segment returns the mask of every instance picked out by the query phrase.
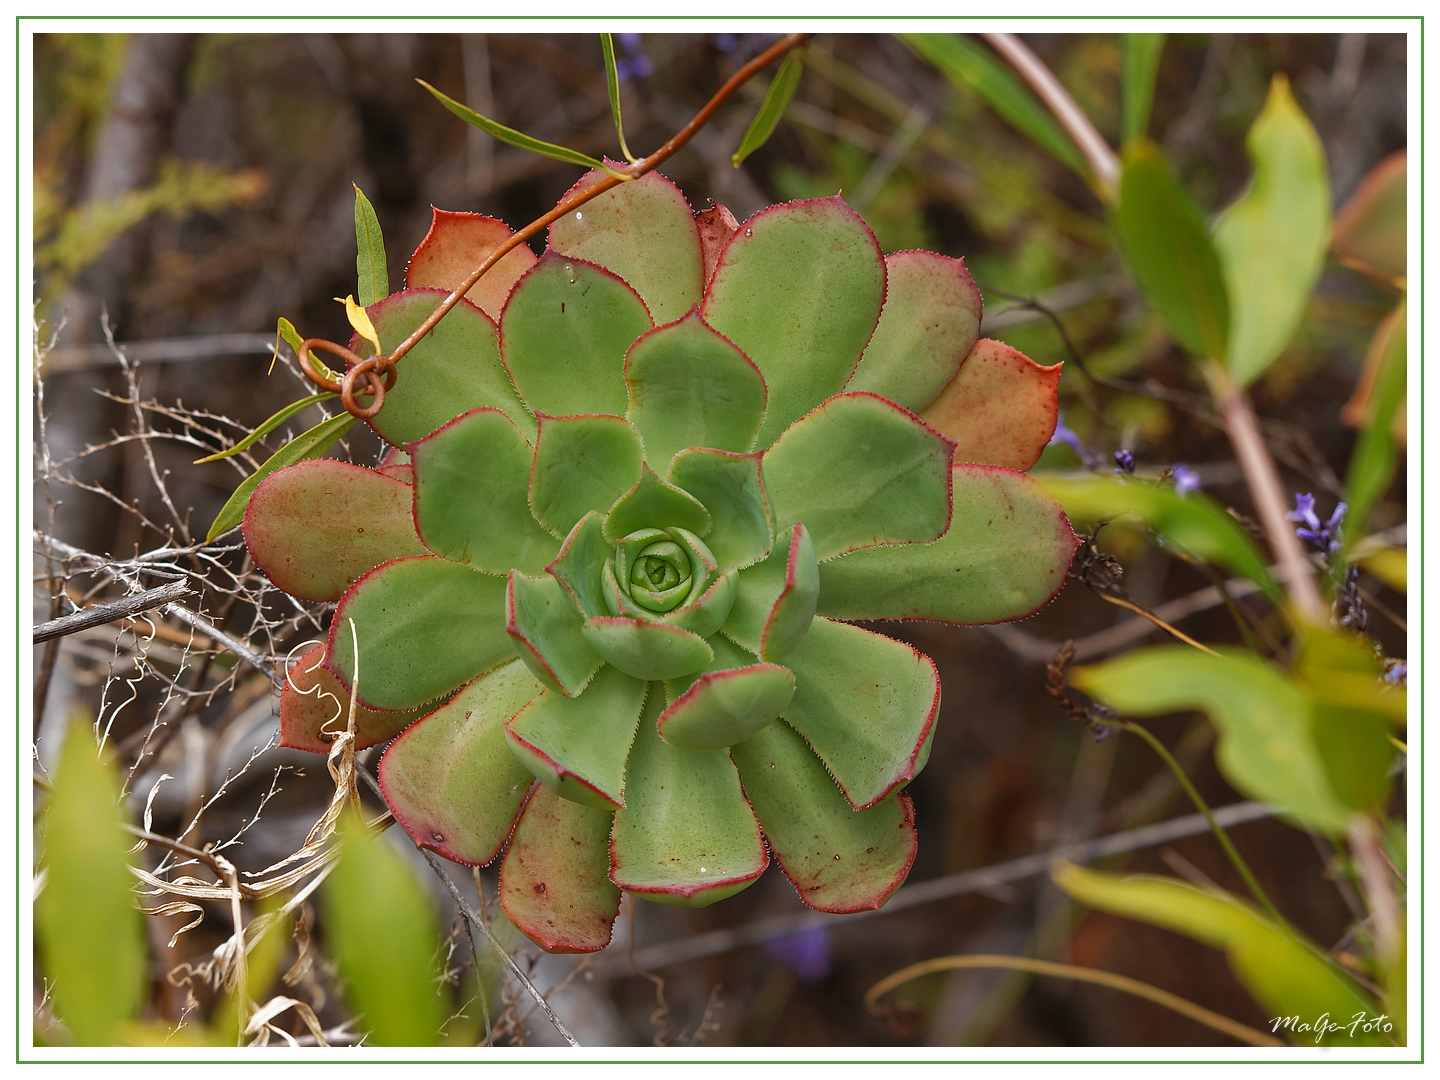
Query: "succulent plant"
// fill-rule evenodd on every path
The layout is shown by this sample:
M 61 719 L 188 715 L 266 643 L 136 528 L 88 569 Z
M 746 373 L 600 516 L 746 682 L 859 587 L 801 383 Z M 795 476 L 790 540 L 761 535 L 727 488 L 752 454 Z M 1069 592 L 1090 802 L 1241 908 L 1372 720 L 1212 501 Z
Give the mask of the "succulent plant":
M 607 944 L 622 890 L 656 901 L 703 906 L 753 884 L 774 856 L 807 905 L 831 913 L 878 907 L 906 877 L 918 843 L 906 784 L 924 767 L 934 734 L 941 680 L 929 657 L 853 621 L 907 619 L 976 624 L 1021 618 L 1046 604 L 1062 584 L 1077 540 L 1059 506 L 1025 475 L 1054 429 L 1059 366 L 1043 368 L 1000 342 L 977 340 L 981 298 L 962 261 L 915 250 L 884 257 L 868 227 L 838 196 L 771 206 L 741 225 L 720 205 L 695 214 L 673 183 L 654 173 L 612 189 L 552 225 L 543 257 L 518 246 L 399 363 L 399 380 L 370 424 L 394 449 L 373 469 L 325 459 L 278 470 L 256 488 L 242 525 L 252 557 L 279 588 L 301 599 L 338 602 L 328 640 L 296 664 L 281 700 L 284 743 L 323 752 L 349 695 L 358 642 L 357 747 L 391 741 L 378 767 L 385 799 L 413 841 L 459 863 L 486 865 L 502 853 L 500 899 L 512 922 L 546 950 L 590 952 Z M 406 288 L 367 309 L 384 349 L 393 349 L 510 231 L 494 218 L 439 211 L 407 268 Z

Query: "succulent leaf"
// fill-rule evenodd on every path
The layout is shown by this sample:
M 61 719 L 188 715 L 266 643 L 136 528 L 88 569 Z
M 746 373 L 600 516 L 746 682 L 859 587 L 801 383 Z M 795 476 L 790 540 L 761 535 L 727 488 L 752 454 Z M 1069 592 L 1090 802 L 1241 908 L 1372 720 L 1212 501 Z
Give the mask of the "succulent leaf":
M 932 542 L 944 533 L 950 520 L 950 465 L 954 443 L 890 401 L 868 393 L 849 393 L 832 398 L 790 427 L 764 454 L 764 478 L 782 530 L 802 520 L 811 534 L 818 559 L 823 560 L 868 546 Z
M 560 545 L 532 516 L 527 494 L 533 458 L 531 445 L 505 414 L 493 409 L 477 409 L 458 417 L 422 439 L 408 445 L 417 477 L 414 491 L 415 523 L 426 546 L 440 556 L 462 562 L 486 573 L 504 575 L 514 568 L 538 574 L 555 557 Z
M 802 640 L 811 627 L 819 596 L 820 580 L 813 544 L 803 524 L 798 524 L 781 536 L 770 556 L 739 574 L 736 599 L 723 629 L 727 637 L 767 661 L 781 660 Z
M 927 251 L 903 251 L 885 258 L 887 283 L 886 296 L 877 327 L 846 390 L 872 392 L 918 414 L 928 407 L 953 380 L 978 339 L 983 300 L 964 262 Z
M 618 498 L 636 485 L 640 477 L 643 454 L 640 438 L 633 427 L 619 416 L 585 415 L 556 418 L 541 414 L 538 418 L 540 430 L 530 477 L 529 504 L 536 521 L 558 538 L 564 538 L 581 518 L 591 511 L 608 511 Z
M 933 662 L 907 644 L 849 625 L 817 617 L 804 639 L 785 661 L 796 677 L 796 694 L 781 716 L 803 736 L 838 782 L 848 802 L 859 811 L 872 806 L 920 771 L 940 702 L 940 681 Z
M 905 791 L 895 791 L 866 810 L 855 812 L 801 736 L 784 722 L 767 726 L 749 740 L 733 746 L 731 752 L 747 796 L 777 862 L 808 907 L 834 914 L 880 908 L 908 874 L 918 847 L 913 805 Z
M 663 480 L 646 463 L 642 468 L 640 480 L 614 503 L 604 520 L 604 536 L 610 543 L 619 543 L 621 539 L 640 530 L 679 527 L 702 537 L 708 533 L 712 524 L 711 514 L 694 496 Z
M 767 411 L 756 445 L 767 448 L 786 428 L 840 390 L 850 378 L 877 323 L 885 294 L 885 263 L 877 243 L 865 222 L 839 197 L 794 201 L 762 211 L 747 221 L 725 247 L 710 281 L 702 312 L 707 323 L 739 347 L 760 368 L 769 392 Z
M 616 617 L 595 617 L 586 621 L 583 627 L 584 638 L 598 654 L 621 671 L 638 679 L 670 680 L 699 670 L 712 660 L 713 650 L 703 637 L 680 627 L 638 618 Z
M 514 657 L 504 618 L 505 579 L 476 571 L 466 566 L 429 556 L 391 561 L 365 575 L 343 596 L 331 624 L 326 666 L 348 686 L 353 671 L 354 651 L 348 621 L 354 619 L 361 659 L 360 702 L 379 709 L 409 709 L 436 699 Z
M 968 624 L 990 623 L 1023 618 L 1047 604 L 1063 585 L 1078 541 L 1061 507 L 1030 476 L 990 466 L 955 465 L 952 470 L 954 507 L 950 528 L 937 543 L 857 551 L 820 565 L 820 614 L 833 619 L 913 619 Z
M 528 937 L 550 953 L 578 953 L 598 951 L 610 943 L 612 927 L 619 910 L 620 891 L 609 879 L 608 841 L 613 815 L 560 797 L 543 785 L 535 785 L 525 804 L 500 870 L 499 899 L 508 919 Z
M 336 735 L 346 730 L 350 701 L 349 691 L 324 665 L 325 647 L 322 643 L 304 653 L 290 670 L 280 696 L 280 725 L 279 746 L 327 754 Z M 375 710 L 357 705 L 355 749 L 363 749 L 392 739 L 423 713 L 424 709 L 397 711 Z
M 654 171 L 610 189 L 550 225 L 548 237 L 551 250 L 609 269 L 636 290 L 657 324 L 671 323 L 700 302 L 704 283 L 700 237 L 688 202 L 673 182 Z M 604 178 L 605 174 L 592 169 L 568 191 L 561 201 L 581 192 Z
M 779 664 L 760 663 L 747 666 L 703 673 L 658 718 L 660 737 L 677 749 L 689 751 L 709 751 L 723 749 L 745 741 L 775 720 L 793 697 L 795 685 L 794 674 Z
M 954 462 L 1001 466 L 1023 472 L 1033 467 L 1053 435 L 1058 421 L 1058 390 L 1063 363 L 1044 367 L 1002 342 L 980 338 L 956 375 L 921 415 L 921 419 L 956 442 Z
M 602 667 L 581 696 L 570 699 L 547 689 L 506 722 L 506 734 L 512 751 L 535 776 L 562 797 L 596 808 L 611 809 L 625 806 L 626 762 L 646 698 L 647 684 L 612 667 Z
M 432 208 L 432 225 L 410 260 L 406 272 L 406 289 L 435 288 L 450 292 L 459 286 L 489 254 L 514 234 L 504 222 L 479 213 L 453 212 Z M 537 258 L 528 246 L 522 243 L 503 256 L 464 296 L 497 323 L 506 300 L 517 281 L 535 264 Z
M 717 450 L 693 448 L 676 455 L 670 466 L 668 481 L 693 495 L 711 512 L 712 524 L 705 541 L 720 566 L 744 568 L 767 556 L 775 545 L 775 522 L 764 480 L 761 455 L 735 454 Z
M 525 275 L 510 294 L 500 321 L 501 351 L 514 385 L 530 410 L 556 416 L 600 413 L 619 416 L 625 412 L 627 401 L 622 361 L 631 343 L 653 325 L 649 312 L 635 291 L 625 281 L 598 266 L 550 251 Z
M 447 703 L 407 728 L 383 755 L 377 771 L 386 802 L 415 844 L 467 865 L 483 865 L 493 860 L 503 847 L 534 778 L 507 749 L 503 724 L 543 690 L 523 664 L 513 661 L 470 683 Z
M 711 200 L 711 207 L 695 214 L 695 221 L 700 237 L 704 270 L 703 277 L 707 289 L 722 250 L 739 228 L 739 223 L 728 208 Z
M 609 611 L 602 588 L 602 570 L 613 556 L 613 549 L 603 536 L 602 515 L 592 512 L 580 520 L 572 529 L 556 558 L 546 569 L 562 586 L 576 607 L 588 618 L 603 615 Z
M 369 423 L 387 442 L 398 446 L 422 438 L 463 412 L 476 408 L 496 408 L 513 420 L 527 438 L 534 438 L 535 424 L 521 403 L 500 360 L 497 330 L 488 316 L 466 300 L 461 302 L 397 363 L 398 382 L 387 394 L 383 408 Z M 390 353 L 445 300 L 447 292 L 436 289 L 412 289 L 394 294 L 368 309 L 384 349 Z
M 589 645 L 581 631 L 585 617 L 573 604 L 559 581 L 548 575 L 532 577 L 513 570 L 509 579 L 506 598 L 507 621 L 506 628 L 514 643 L 516 651 L 529 669 L 544 685 L 568 697 L 578 696 L 589 683 L 604 661 Z
M 752 447 L 766 411 L 766 387 L 759 370 L 739 349 L 705 324 L 694 308 L 680 320 L 643 335 L 630 349 L 624 365 L 629 398 L 628 417 L 644 440 L 646 458 L 657 471 L 665 471 L 677 453 L 689 447 L 705 447 L 746 454 Z
M 370 469 L 334 460 L 322 459 L 297 463 L 269 475 L 259 485 L 250 499 L 242 528 L 251 557 L 277 587 L 299 598 L 321 601 L 337 601 L 362 574 L 392 559 L 425 554 L 411 514 L 411 489 L 404 484 Z
M 611 880 L 621 888 L 653 901 L 696 907 L 707 906 L 746 887 L 764 871 L 769 860 L 760 832 L 743 792 L 735 766 L 724 751 L 686 752 L 666 745 L 655 727 L 664 699 L 655 686 L 637 735 L 628 769 L 625 807 L 617 812 L 611 840 Z

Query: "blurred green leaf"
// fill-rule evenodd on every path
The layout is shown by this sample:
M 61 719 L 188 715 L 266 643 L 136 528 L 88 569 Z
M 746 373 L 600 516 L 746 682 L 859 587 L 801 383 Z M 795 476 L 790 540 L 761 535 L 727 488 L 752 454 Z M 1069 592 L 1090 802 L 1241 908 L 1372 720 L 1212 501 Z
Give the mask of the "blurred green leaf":
M 1382 779 L 1392 757 L 1384 724 L 1371 720 L 1337 732 L 1329 721 L 1317 722 L 1317 710 L 1305 687 L 1249 652 L 1226 650 L 1213 656 L 1185 646 L 1163 646 L 1130 653 L 1115 660 L 1075 670 L 1070 677 L 1075 686 L 1123 714 L 1149 716 L 1190 709 L 1206 711 L 1219 732 L 1216 761 L 1229 782 L 1250 797 L 1279 805 L 1308 827 L 1334 835 L 1346 830 L 1352 810 L 1362 809 L 1346 798 L 1373 788 L 1374 746 L 1386 746 L 1379 773 Z M 1353 761 L 1334 761 L 1334 749 L 1349 741 L 1359 749 Z
M 457 116 L 500 141 L 524 150 L 564 162 L 602 171 L 610 175 L 627 180 L 631 178 L 611 168 L 603 162 L 578 151 L 536 139 L 487 118 L 445 95 L 423 80 L 416 80 L 448 109 Z
M 1153 102 L 1158 67 L 1166 36 L 1158 33 L 1134 33 L 1123 35 L 1122 62 L 1122 143 L 1128 143 L 1131 139 L 1146 136 Z
M 313 405 L 340 396 L 330 391 L 313 395 L 289 404 L 267 419 L 252 432 L 227 450 L 195 460 L 192 464 L 200 464 L 229 458 L 244 451 L 289 419 Z
M 1125 148 L 1119 204 L 1113 217 L 1120 248 L 1138 285 L 1160 312 L 1174 338 L 1195 357 L 1223 360 L 1226 354 L 1229 320 L 1229 308 L 1219 260 L 1200 209 L 1175 179 L 1161 149 L 1148 139 L 1138 137 Z
M 435 1046 L 449 1010 L 441 992 L 440 931 L 431 897 L 399 853 L 390 848 L 383 835 L 372 837 L 353 813 L 347 813 L 338 828 L 343 851 L 322 893 L 327 949 L 337 962 L 345 985 L 346 1003 L 370 1034 L 368 1042 L 381 1046 Z
M 1346 264 L 1386 280 L 1403 279 L 1407 273 L 1407 152 L 1403 149 L 1389 156 L 1372 169 L 1338 213 L 1333 227 L 1332 250 Z
M 1159 877 L 1110 875 L 1063 862 L 1052 871 L 1052 879 L 1070 896 L 1091 907 L 1154 924 L 1224 950 L 1234 974 L 1273 1018 L 1282 1019 L 1277 1031 L 1299 1044 L 1390 1045 L 1393 1036 L 1343 1028 L 1317 1037 L 1309 1030 L 1299 1030 L 1299 1023 L 1313 1025 L 1324 1016 L 1336 1024 L 1347 1024 L 1358 1011 L 1372 1017 L 1381 1012 L 1376 1002 L 1366 991 L 1327 960 L 1315 945 L 1287 934 L 1250 906 L 1227 894 L 1205 891 L 1185 883 Z M 1298 1016 L 1298 1024 L 1285 1024 L 1283 1019 Z
M 355 190 L 354 216 L 357 244 L 358 303 L 364 308 L 389 296 L 388 271 L 382 231 L 372 204 L 357 185 L 353 185 Z
M 614 51 L 612 34 L 602 32 L 601 37 L 602 50 L 607 82 L 607 86 L 613 119 L 620 148 L 626 160 L 633 163 L 636 159 L 628 149 L 623 129 L 618 72 Z
M 1217 220 L 1212 234 L 1226 284 L 1230 316 L 1226 363 L 1238 382 L 1246 386 L 1258 378 L 1293 337 L 1323 266 L 1330 238 L 1331 196 L 1324 147 L 1310 122 L 1296 102 L 1284 75 L 1274 76 L 1266 103 L 1247 135 L 1247 149 L 1255 169 L 1248 188 Z
M 1049 112 L 1000 60 L 968 37 L 954 34 L 900 34 L 901 38 L 924 59 L 933 65 L 962 90 L 975 94 L 992 107 L 1003 119 L 1088 180 L 1091 175 L 1079 150 L 1054 120 Z
M 751 154 L 762 146 L 770 137 L 793 97 L 801 76 L 803 65 L 798 52 L 791 52 L 785 58 L 770 85 L 758 111 L 744 135 L 738 148 L 732 156 L 732 165 L 737 167 Z
M 1171 487 L 1115 477 L 1065 479 L 1034 474 L 1044 487 L 1059 501 L 1072 521 L 1095 523 L 1133 514 L 1147 523 L 1164 541 L 1256 582 L 1273 600 L 1284 598 L 1281 589 L 1269 572 L 1259 548 L 1241 526 L 1208 497 L 1196 491 L 1182 496 Z
M 240 484 L 214 520 L 207 534 L 207 543 L 240 523 L 251 496 L 258 485 L 269 475 L 279 469 L 301 461 L 323 456 L 349 429 L 355 422 L 355 418 L 346 411 L 321 423 L 303 433 L 269 458 L 249 477 Z
M 1366 422 L 1353 452 L 1346 481 L 1345 500 L 1349 508 L 1344 523 L 1345 540 L 1348 547 L 1363 537 L 1371 512 L 1393 482 L 1399 458 L 1399 445 L 1391 429 L 1396 413 L 1406 396 L 1407 362 L 1407 304 L 1403 299 L 1397 310 L 1378 373 L 1370 392 Z
M 133 897 L 130 849 L 135 840 L 125 832 L 119 778 L 108 754 L 99 754 L 90 725 L 76 718 L 66 734 L 45 816 L 44 859 L 47 882 L 35 904 L 35 921 L 42 970 L 50 981 L 54 1009 L 80 1045 L 113 1045 L 117 1026 L 136 1016 L 144 998 L 146 983 L 146 945 L 142 918 Z

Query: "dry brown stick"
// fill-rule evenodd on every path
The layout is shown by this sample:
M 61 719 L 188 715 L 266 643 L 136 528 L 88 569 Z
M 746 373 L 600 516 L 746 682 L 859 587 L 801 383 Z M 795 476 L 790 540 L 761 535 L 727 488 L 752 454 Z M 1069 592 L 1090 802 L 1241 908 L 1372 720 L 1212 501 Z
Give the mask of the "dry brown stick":
M 99 604 L 47 622 L 33 628 L 33 644 L 38 644 L 101 625 L 128 616 L 132 616 L 155 609 L 194 594 L 186 581 L 177 581 L 105 603 Z

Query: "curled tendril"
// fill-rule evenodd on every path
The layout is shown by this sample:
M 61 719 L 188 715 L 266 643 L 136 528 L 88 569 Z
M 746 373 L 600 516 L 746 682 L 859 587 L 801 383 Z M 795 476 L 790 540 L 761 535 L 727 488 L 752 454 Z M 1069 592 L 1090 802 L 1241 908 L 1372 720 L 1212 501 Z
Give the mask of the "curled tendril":
M 386 391 L 393 389 L 397 376 L 394 357 L 382 356 L 363 359 L 351 350 L 326 339 L 310 338 L 302 342 L 297 358 L 303 372 L 312 383 L 324 390 L 340 394 L 345 408 L 358 419 L 369 419 L 377 414 L 383 405 Z M 339 383 L 328 376 L 333 374 L 327 366 L 324 373 L 316 370 L 311 354 L 312 350 L 327 353 L 343 361 L 347 368 Z M 356 395 L 369 395 L 372 399 L 368 406 L 359 405 Z M 357 390 L 357 382 L 363 378 L 367 385 Z

